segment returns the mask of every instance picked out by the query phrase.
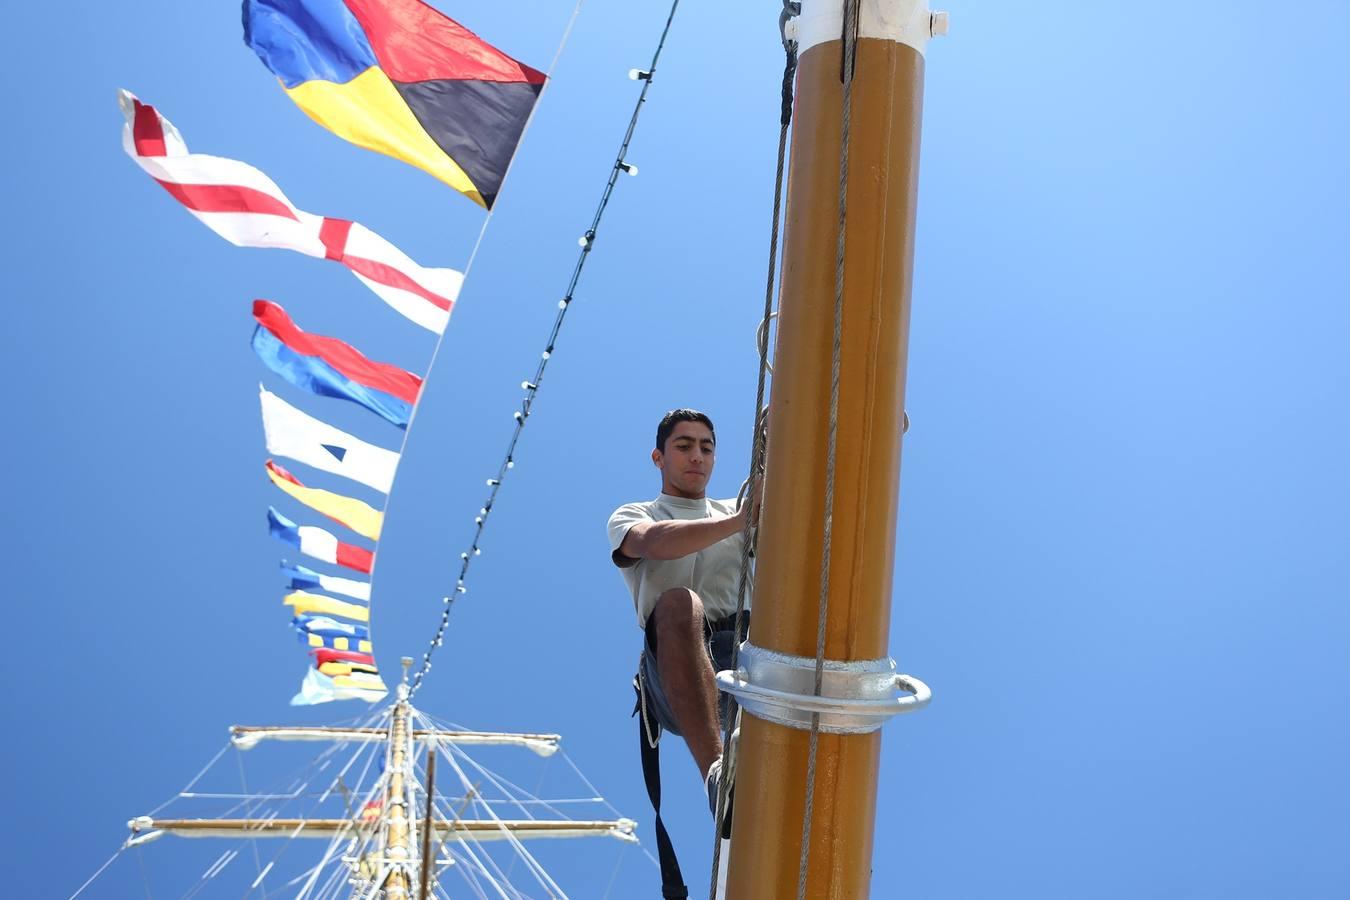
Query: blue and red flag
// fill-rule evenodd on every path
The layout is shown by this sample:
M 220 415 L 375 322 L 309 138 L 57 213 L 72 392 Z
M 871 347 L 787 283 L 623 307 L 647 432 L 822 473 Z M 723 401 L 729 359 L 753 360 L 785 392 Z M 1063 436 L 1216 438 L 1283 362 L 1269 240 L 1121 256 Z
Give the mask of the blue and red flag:
M 346 567 L 368 575 L 373 567 L 373 552 L 365 548 L 337 540 L 336 536 L 324 529 L 314 526 L 301 526 L 282 515 L 274 508 L 268 507 L 269 532 L 272 536 L 298 549 L 303 553 L 326 562 Z
M 392 365 L 369 360 L 356 349 L 337 339 L 306 333 L 293 322 L 280 305 L 264 300 L 255 300 L 252 312 L 258 323 L 252 339 L 253 349 L 266 366 L 295 386 L 318 395 L 348 400 L 366 408 L 398 427 L 406 429 L 423 380 L 412 373 Z
M 420 0 L 243 0 L 244 41 L 280 81 L 290 98 L 316 122 L 348 141 L 417 166 L 490 210 L 546 78 L 544 74 L 513 59 Z
M 283 575 L 288 579 L 289 586 L 292 591 L 302 591 L 321 590 L 369 602 L 370 598 L 370 582 L 351 579 L 321 573 L 301 565 L 293 564 L 283 561 L 282 566 Z

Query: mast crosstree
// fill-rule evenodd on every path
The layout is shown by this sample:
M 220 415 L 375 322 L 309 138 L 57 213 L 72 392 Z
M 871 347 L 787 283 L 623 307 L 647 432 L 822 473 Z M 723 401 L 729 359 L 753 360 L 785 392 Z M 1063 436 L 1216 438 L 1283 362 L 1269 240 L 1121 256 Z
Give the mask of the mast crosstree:
M 394 899 L 445 895 L 439 887 L 442 874 L 450 867 L 480 867 L 478 875 L 490 882 L 504 882 L 500 870 L 484 858 L 480 843 L 508 843 L 525 858 L 533 874 L 546 880 L 551 896 L 566 896 L 522 847 L 528 841 L 606 837 L 637 844 L 636 823 L 630 819 L 500 818 L 450 752 L 462 754 L 461 746 L 520 747 L 547 758 L 561 750 L 559 734 L 470 731 L 440 728 L 420 714 L 410 703 L 406 672 L 412 660 L 404 658 L 405 675 L 384 727 L 304 727 L 232 726 L 231 743 L 239 750 L 251 749 L 262 741 L 322 741 L 383 746 L 384 771 L 348 817 L 304 817 L 254 816 L 235 818 L 176 818 L 141 816 L 130 820 L 127 847 L 138 847 L 169 835 L 185 838 L 262 839 L 316 839 L 329 841 L 329 850 L 312 870 L 300 896 L 310 896 L 322 869 L 335 860 L 345 867 L 352 897 Z M 436 758 L 446 761 L 465 790 L 461 805 L 454 809 L 434 785 Z M 425 780 L 416 765 L 420 751 L 426 754 Z M 488 815 L 465 816 L 473 809 Z

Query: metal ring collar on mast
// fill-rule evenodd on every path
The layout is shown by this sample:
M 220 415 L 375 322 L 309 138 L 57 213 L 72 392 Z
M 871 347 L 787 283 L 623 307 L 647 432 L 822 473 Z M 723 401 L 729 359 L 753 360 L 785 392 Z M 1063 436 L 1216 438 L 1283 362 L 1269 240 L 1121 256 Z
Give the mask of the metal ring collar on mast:
M 921 709 L 931 701 L 931 690 L 919 679 L 897 672 L 895 662 L 889 658 L 855 661 L 825 660 L 819 696 L 814 689 L 816 662 L 813 657 L 798 657 L 754 646 L 747 641 L 741 645 L 739 656 L 740 666 L 734 671 L 723 671 L 716 674 L 719 689 L 736 697 L 738 704 L 747 712 L 769 722 L 801 730 L 811 730 L 813 715 L 819 715 L 819 731 L 835 734 L 863 734 L 878 730 L 891 717 Z
M 893 659 L 846 661 L 798 657 L 761 648 L 747 641 L 740 646 L 735 670 L 717 673 L 718 689 L 734 696 L 746 711 L 767 721 L 802 730 L 844 734 L 873 732 L 893 716 L 923 708 L 931 701 L 931 691 L 920 679 L 898 673 Z M 929 10 L 926 0 L 864 0 L 855 6 L 854 38 L 880 37 L 906 44 L 922 54 L 930 38 L 948 33 L 948 14 Z M 802 53 L 819 43 L 834 40 L 845 30 L 846 3 L 818 1 L 787 5 L 780 22 L 784 44 Z M 767 317 L 756 334 L 762 357 L 766 355 Z M 903 431 L 908 431 L 908 414 L 903 415 Z M 843 169 L 841 191 L 848 175 Z M 844 140 L 847 144 L 847 117 Z

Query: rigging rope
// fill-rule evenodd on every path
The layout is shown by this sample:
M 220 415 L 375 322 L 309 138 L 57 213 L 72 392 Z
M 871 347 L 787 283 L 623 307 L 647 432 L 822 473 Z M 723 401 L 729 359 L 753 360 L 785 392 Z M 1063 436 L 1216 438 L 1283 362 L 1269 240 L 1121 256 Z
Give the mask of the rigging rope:
M 843 85 L 833 330 L 824 509 L 824 522 L 813 695 L 821 697 L 825 652 L 835 483 L 842 331 L 850 138 L 851 126 L 852 84 L 854 79 L 858 33 L 859 0 L 845 0 L 841 80 Z M 797 900 L 805 898 L 810 851 L 820 719 L 818 713 L 812 713 L 806 779 L 806 791 L 798 877 Z
M 620 175 L 629 169 L 625 158 L 680 1 L 673 0 L 648 70 L 638 73 L 643 84 L 617 155 L 591 224 L 581 240 L 581 247 L 566 292 L 560 301 L 553 325 L 533 377 L 521 385 L 526 394 L 514 415 L 515 425 L 496 476 L 487 480 L 488 495 L 475 520 L 475 531 L 468 549 L 461 553 L 460 569 L 453 594 L 443 597 L 442 617 L 409 687 L 409 698 L 413 697 L 420 688 L 431 665 L 431 659 L 436 649 L 442 645 L 451 610 L 457 597 L 467 592 L 466 582 L 472 560 L 481 553 L 481 539 L 507 472 L 513 468 L 516 447 L 530 414 L 587 260 L 593 248 L 604 215 Z
M 773 313 L 773 301 L 778 272 L 778 254 L 787 143 L 793 108 L 795 76 L 798 58 L 798 43 L 786 37 L 785 27 L 787 19 L 800 13 L 800 2 L 784 0 L 779 26 L 785 54 L 785 63 L 781 89 L 780 125 L 768 260 L 762 320 L 763 340 L 757 341 L 759 360 L 750 470 L 747 482 L 749 499 L 754 502 L 755 480 L 763 474 L 766 451 L 766 410 L 764 404 L 767 376 L 771 369 L 768 360 L 768 325 Z M 723 728 L 721 767 L 724 777 L 720 780 L 715 816 L 713 861 L 711 871 L 710 900 L 715 900 L 721 861 L 722 836 L 731 779 L 732 741 L 735 716 L 728 716 Z M 752 529 L 751 520 L 748 515 L 743 533 L 743 545 L 738 584 L 738 597 L 731 665 L 733 671 L 738 667 L 740 642 L 749 578 L 749 564 L 757 543 L 757 531 Z
M 153 900 L 150 884 L 144 861 L 143 852 L 143 848 L 138 844 L 135 848 L 138 865 L 144 886 L 147 900 Z
M 104 862 L 102 866 L 81 885 L 67 900 L 74 900 L 90 886 L 127 848 L 125 842 L 117 851 Z
M 576 21 L 580 13 L 584 0 L 577 0 L 553 57 L 546 72 L 543 87 L 526 120 L 503 175 L 503 184 L 509 174 L 531 125 L 551 84 L 553 73 L 571 36 Z M 495 208 L 488 210 L 469 256 L 460 283 L 467 282 L 495 212 Z M 402 460 L 406 453 L 410 436 L 421 404 L 414 402 L 398 453 L 398 460 Z M 443 329 L 437 339 L 423 377 L 423 385 L 429 380 L 443 346 L 447 329 Z M 369 578 L 372 597 L 378 568 L 378 554 Z M 384 505 L 383 514 L 387 519 L 392 499 L 392 484 Z M 419 669 L 416 682 L 419 686 L 425 669 L 430 667 L 428 659 L 424 655 L 424 669 Z
M 262 867 L 261 854 L 256 836 L 250 841 L 255 862 L 255 871 L 258 877 L 263 900 L 267 900 L 268 895 L 266 888 L 262 883 Z M 249 792 L 246 781 L 243 757 L 243 751 L 236 746 L 235 754 L 239 770 L 241 789 L 246 796 Z M 262 801 L 258 800 L 256 806 L 245 805 L 245 815 L 251 817 L 254 809 L 261 807 Z

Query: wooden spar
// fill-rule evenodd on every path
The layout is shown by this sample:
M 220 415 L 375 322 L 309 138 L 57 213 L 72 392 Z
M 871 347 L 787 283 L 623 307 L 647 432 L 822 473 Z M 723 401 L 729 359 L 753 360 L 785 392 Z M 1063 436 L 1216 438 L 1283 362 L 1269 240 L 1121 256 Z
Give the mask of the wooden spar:
M 886 658 L 892 590 L 911 291 L 924 46 L 930 33 L 945 31 L 945 17 L 931 16 L 923 0 L 862 0 L 851 104 L 843 317 L 833 510 L 824 509 L 833 342 L 843 93 L 842 0 L 804 0 L 796 25 L 800 48 L 784 242 L 782 286 L 763 511 L 758 541 L 751 644 L 772 651 L 815 660 L 825 515 L 833 515 L 825 659 L 843 661 Z M 797 898 L 810 734 L 746 714 L 742 717 L 727 898 Z M 805 897 L 855 900 L 869 896 L 881 734 L 819 734 Z
M 418 715 L 409 702 L 406 671 L 412 660 L 405 659 L 405 675 L 385 728 L 233 726 L 231 740 L 239 749 L 249 749 L 261 740 L 384 743 L 385 775 L 372 790 L 380 805 L 379 815 L 367 817 L 368 810 L 358 810 L 348 818 L 283 818 L 197 819 L 138 817 L 128 822 L 131 834 L 125 846 L 140 846 L 168 835 L 189 838 L 350 840 L 353 855 L 341 861 L 350 867 L 360 897 L 371 891 L 407 900 L 415 882 L 424 897 L 436 883 L 438 869 L 433 847 L 452 842 L 482 843 L 606 837 L 637 844 L 637 823 L 631 820 L 463 819 L 463 808 L 449 820 L 435 817 L 435 754 L 440 743 L 520 746 L 546 757 L 560 749 L 561 736 L 547 733 L 505 733 L 413 728 Z M 413 764 L 418 740 L 427 744 L 428 752 L 425 817 L 416 818 L 418 774 Z M 465 809 L 472 803 L 479 786 L 468 787 Z M 420 855 L 414 858 L 413 847 L 420 846 Z
M 361 823 L 345 818 L 305 819 L 146 819 L 134 821 L 133 830 L 139 838 L 148 838 L 156 832 L 191 838 L 312 838 L 328 840 L 337 834 L 348 833 L 355 836 L 361 828 Z M 476 842 L 609 836 L 628 842 L 635 842 L 636 823 L 628 819 L 606 820 L 458 820 L 436 819 L 431 825 L 439 840 Z
M 434 739 L 427 747 L 426 776 L 426 801 L 421 850 L 420 869 L 419 900 L 427 900 L 431 873 L 435 863 L 432 857 L 432 845 L 436 758 L 437 750 Z
M 250 749 L 262 740 L 299 741 L 340 741 L 358 743 L 381 743 L 388 739 L 388 729 L 373 727 L 342 727 L 320 726 L 295 727 L 279 726 L 231 726 L 231 741 L 241 749 Z M 509 745 L 526 747 L 541 755 L 550 755 L 560 747 L 561 735 L 541 733 L 514 733 L 413 729 L 413 739 L 420 741 L 431 739 L 461 745 Z

